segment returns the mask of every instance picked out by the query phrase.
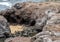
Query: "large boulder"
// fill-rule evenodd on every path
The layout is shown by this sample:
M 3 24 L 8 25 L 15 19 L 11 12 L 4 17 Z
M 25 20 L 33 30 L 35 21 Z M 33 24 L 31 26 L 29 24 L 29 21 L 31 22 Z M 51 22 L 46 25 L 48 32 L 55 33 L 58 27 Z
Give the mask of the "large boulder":
M 7 9 L 5 11 L 1 11 L 1 13 L 0 14 L 4 16 L 10 24 L 19 24 L 19 25 L 24 25 L 24 28 L 27 28 L 27 33 L 28 31 L 35 29 L 34 31 L 41 32 L 45 24 L 46 24 L 47 18 L 49 16 L 46 14 L 42 12 L 42 13 L 40 12 L 41 10 L 40 6 L 39 6 L 39 3 L 32 3 L 32 2 L 30 3 L 25 2 L 25 3 L 16 3 L 16 4 L 12 6 L 12 8 L 11 9 Z M 30 28 L 30 29 L 29 28 Z M 29 29 L 29 30 L 28 29 Z M 26 31 L 26 30 L 25 30 Z
M 60 7 L 59 3 L 53 2 L 39 3 L 27 2 L 23 2 L 25 3 L 17 3 L 14 5 L 13 5 L 11 9 L 6 9 L 5 11 L 1 11 L 1 13 L 0 14 L 4 16 L 8 21 L 8 22 L 13 23 L 21 24 L 30 26 L 34 26 L 39 29 L 40 29 L 45 25 L 47 18 L 48 17 L 52 14 L 51 13 L 53 14 L 54 12 L 54 14 L 59 13 L 60 9 L 59 7 Z
M 7 9 L 3 11 L 0 12 L 0 14 L 4 16 L 8 21 L 8 22 L 13 23 L 22 24 L 26 26 L 26 25 L 30 26 L 34 26 L 34 27 L 39 29 L 43 28 L 43 27 L 46 23 L 47 19 L 51 14 L 52 13 L 57 14 L 55 13 L 59 13 L 60 10 L 59 5 L 60 7 L 59 3 L 53 2 L 39 3 L 27 2 L 23 2 L 25 3 L 17 3 L 14 5 L 13 5 L 11 9 Z
M 34 31 L 41 32 L 43 28 L 46 25 L 47 20 L 49 20 L 51 18 L 51 16 L 58 13 L 60 13 L 60 8 L 59 8 L 60 7 L 59 3 L 55 2 L 36 3 L 35 2 L 33 3 L 33 2 L 16 3 L 15 5 L 13 5 L 11 9 L 6 9 L 6 10 L 0 12 L 1 15 L 3 15 L 7 20 L 10 24 L 19 24 L 19 25 L 23 25 L 24 26 L 24 28 L 27 28 L 27 30 L 24 31 L 24 32 L 27 31 L 27 32 L 34 29 Z M 30 28 L 30 29 L 29 28 Z M 29 30 L 28 30 L 29 29 Z

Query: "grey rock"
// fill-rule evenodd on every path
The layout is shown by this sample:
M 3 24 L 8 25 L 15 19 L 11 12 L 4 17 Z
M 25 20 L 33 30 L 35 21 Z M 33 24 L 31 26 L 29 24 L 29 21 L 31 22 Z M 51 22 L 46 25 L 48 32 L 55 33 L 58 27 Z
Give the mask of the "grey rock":
M 32 37 L 32 42 L 59 42 L 60 40 L 60 14 L 53 14 L 50 19 L 49 19 L 44 27 L 42 32 L 39 33 Z M 41 40 L 41 38 L 42 38 L 42 39 Z
M 60 14 L 56 14 L 52 16 L 51 17 L 47 22 L 44 28 L 43 27 L 43 31 L 51 31 L 60 32 Z
M 38 34 L 32 37 L 32 42 L 52 42 L 51 38 L 50 38 L 52 34 L 50 33 L 52 32 L 46 31 L 44 32 L 38 33 Z M 45 33 L 46 33 L 46 34 L 45 35 Z
M 6 36 L 5 33 L 8 33 L 9 35 L 10 31 L 9 25 L 7 21 L 4 17 L 0 15 L 0 37 Z

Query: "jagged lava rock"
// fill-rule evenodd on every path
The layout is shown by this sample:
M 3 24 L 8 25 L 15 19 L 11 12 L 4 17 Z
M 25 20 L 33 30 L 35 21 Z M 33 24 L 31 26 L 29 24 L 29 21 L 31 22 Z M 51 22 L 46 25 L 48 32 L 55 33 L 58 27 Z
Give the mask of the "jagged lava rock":
M 37 3 L 29 2 L 26 2 L 22 3 L 17 3 L 14 5 L 13 5 L 11 9 L 8 9 L 4 11 L 3 10 L 1 14 L 9 21 L 7 22 L 10 22 L 19 24 L 23 24 L 31 26 L 35 26 L 37 28 L 43 28 L 45 24 L 47 19 L 47 15 L 50 16 L 49 11 L 50 13 L 50 9 L 51 10 L 56 13 L 58 12 L 60 8 L 58 7 L 60 6 L 59 3 L 50 2 L 42 3 Z M 7 17 L 6 18 L 6 16 L 7 16 Z

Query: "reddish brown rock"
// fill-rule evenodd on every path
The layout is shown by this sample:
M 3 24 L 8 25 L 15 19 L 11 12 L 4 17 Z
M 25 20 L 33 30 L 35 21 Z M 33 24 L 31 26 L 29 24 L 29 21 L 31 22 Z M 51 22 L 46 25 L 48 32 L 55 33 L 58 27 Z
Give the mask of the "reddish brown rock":
M 15 37 L 13 38 L 9 38 L 4 41 L 6 42 L 31 42 L 31 38 L 29 37 Z

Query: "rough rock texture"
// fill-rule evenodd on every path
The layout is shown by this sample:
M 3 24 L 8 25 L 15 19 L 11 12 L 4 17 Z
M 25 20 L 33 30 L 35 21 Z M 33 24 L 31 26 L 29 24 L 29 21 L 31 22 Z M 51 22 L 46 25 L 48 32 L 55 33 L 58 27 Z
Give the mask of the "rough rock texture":
M 43 31 L 32 37 L 32 42 L 60 42 L 60 14 L 55 14 L 51 16 L 51 17 L 47 22 L 43 29 Z
M 9 38 L 4 41 L 6 42 L 31 42 L 31 38 L 29 37 L 16 37 L 14 38 Z
M 0 15 L 0 37 L 7 36 L 9 36 L 7 35 L 11 32 L 10 31 L 9 25 L 7 21 L 4 17 Z
M 24 2 L 26 3 L 17 3 L 14 5 L 13 6 L 11 9 L 7 9 L 3 11 L 2 10 L 0 14 L 4 16 L 10 24 L 20 24 L 21 26 L 21 24 L 25 26 L 27 26 L 23 28 L 26 28 L 27 27 L 28 28 L 26 29 L 31 28 L 30 30 L 32 30 L 32 28 L 35 29 L 35 31 L 40 32 L 41 32 L 43 28 L 46 23 L 48 15 L 46 14 L 42 11 L 40 11 L 44 8 L 41 9 L 39 3 L 34 3 L 30 2 L 32 3 L 28 2 L 30 3 L 26 2 L 28 3 Z M 29 31 L 27 31 L 27 32 L 28 32 Z
M 35 36 L 32 37 L 32 42 L 59 42 L 60 39 L 60 33 L 59 33 L 60 32 L 60 24 L 59 23 L 60 23 L 60 3 L 57 3 L 57 2 L 47 2 L 47 3 L 32 3 L 32 2 L 27 2 L 28 3 L 24 2 L 24 3 L 17 3 L 15 5 L 13 5 L 13 7 L 11 9 L 7 9 L 7 10 L 3 11 L 0 12 L 1 15 L 3 15 L 8 20 L 9 23 L 14 24 L 14 23 L 26 26 L 24 27 L 26 29 L 23 31 L 24 33 L 23 34 L 26 36 L 26 35 L 29 35 L 28 33 L 34 33 L 34 31 L 36 32 L 37 31 L 38 34 Z M 39 31 L 40 33 L 38 33 Z M 43 29 L 43 32 L 42 29 Z M 34 30 L 34 31 L 31 30 Z M 35 29 L 35 30 L 34 29 Z M 42 31 L 42 32 L 41 32 Z
M 41 13 L 40 11 L 40 7 L 38 3 L 37 2 L 37 6 L 35 2 L 34 4 L 32 3 L 18 3 L 16 4 L 11 8 L 13 9 L 8 9 L 5 11 L 3 12 L 5 13 L 2 13 L 3 16 L 7 18 L 8 22 L 12 23 L 10 22 L 14 23 L 26 25 L 30 26 L 34 26 L 35 24 L 35 27 L 42 28 L 45 24 L 46 19 L 47 21 L 47 15 L 45 13 Z M 38 26 L 37 27 L 37 25 L 38 25 Z
M 52 16 L 51 17 L 47 22 L 46 25 L 43 29 L 43 31 L 48 31 L 46 30 L 50 31 L 53 31 L 58 32 L 59 31 L 60 33 L 60 14 L 56 14 Z
M 42 3 L 35 3 L 29 2 L 26 2 L 22 3 L 17 3 L 14 5 L 13 5 L 11 9 L 6 9 L 5 11 L 1 11 L 0 14 L 4 16 L 8 21 L 9 22 L 12 24 L 13 23 L 22 24 L 26 26 L 26 25 L 30 26 L 34 26 L 34 28 L 41 29 L 43 28 L 46 23 L 48 17 L 51 17 L 52 14 L 55 14 L 60 12 L 60 8 L 58 7 L 60 7 L 59 3 L 50 2 Z
M 44 32 L 39 33 L 36 35 L 32 37 L 32 42 L 60 42 L 60 36 L 56 36 L 54 32 L 46 31 L 42 31 Z

